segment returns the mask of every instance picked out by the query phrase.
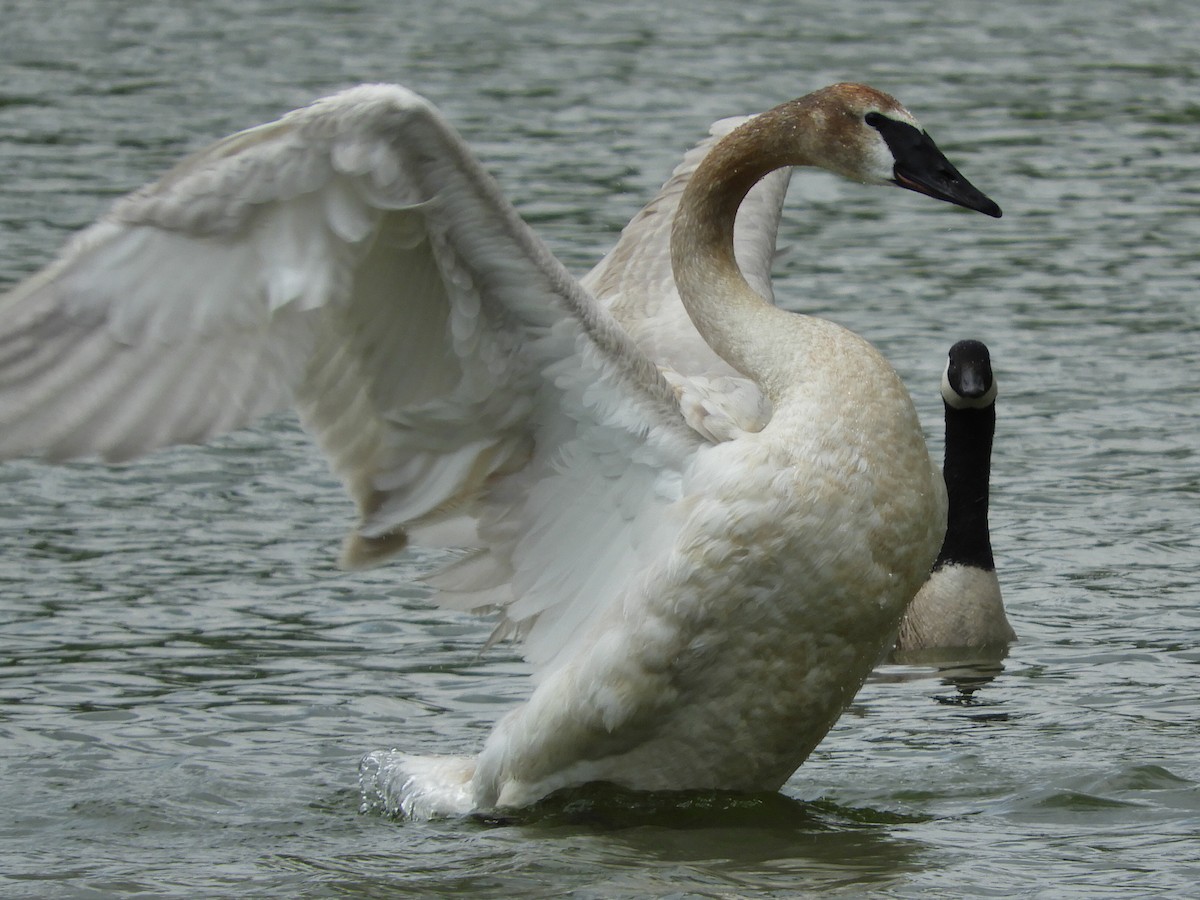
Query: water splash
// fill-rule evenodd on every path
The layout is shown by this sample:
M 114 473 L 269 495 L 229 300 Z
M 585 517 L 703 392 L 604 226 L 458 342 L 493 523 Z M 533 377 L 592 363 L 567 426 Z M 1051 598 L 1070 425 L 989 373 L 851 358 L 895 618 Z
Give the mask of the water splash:
M 466 815 L 474 810 L 475 802 L 471 782 L 475 769 L 474 758 L 448 756 L 442 757 L 416 756 L 394 750 L 378 750 L 364 756 L 359 765 L 359 779 L 361 795 L 360 813 L 381 812 L 391 817 L 424 820 L 434 818 Z

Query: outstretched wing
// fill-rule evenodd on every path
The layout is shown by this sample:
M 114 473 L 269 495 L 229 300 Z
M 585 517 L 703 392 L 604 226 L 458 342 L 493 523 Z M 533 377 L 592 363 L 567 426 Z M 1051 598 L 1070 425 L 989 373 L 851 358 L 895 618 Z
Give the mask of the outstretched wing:
M 531 405 L 540 370 L 568 341 L 531 351 L 564 318 L 597 340 L 608 358 L 621 357 L 624 338 L 530 231 L 432 105 L 401 87 L 365 86 L 335 95 L 273 123 L 232 136 L 193 156 L 153 185 L 120 201 L 105 218 L 71 242 L 58 261 L 0 300 L 0 454 L 127 459 L 170 443 L 201 441 L 295 402 L 364 512 L 363 534 L 376 538 L 392 523 L 413 520 L 479 486 L 491 474 L 516 468 L 529 453 Z M 652 406 L 670 397 L 645 359 L 626 360 L 624 384 Z
M 511 207 L 459 137 L 426 100 L 399 86 L 363 86 L 330 97 L 269 124 L 227 138 L 186 160 L 159 181 L 127 197 L 67 246 L 57 261 L 0 299 L 0 456 L 132 458 L 167 444 L 202 440 L 293 404 L 345 482 L 362 515 L 344 555 L 350 565 L 383 558 L 412 538 L 475 549 L 439 582 L 453 606 L 505 609 L 505 625 L 531 635 L 531 657 L 547 662 L 595 611 L 618 599 L 666 536 L 682 470 L 704 440 L 684 423 L 671 385 L 605 309 L 567 273 Z

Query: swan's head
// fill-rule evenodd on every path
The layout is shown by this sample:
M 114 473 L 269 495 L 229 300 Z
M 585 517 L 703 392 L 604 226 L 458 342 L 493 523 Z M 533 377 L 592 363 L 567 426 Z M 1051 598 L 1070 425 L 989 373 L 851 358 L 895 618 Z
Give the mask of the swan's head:
M 997 395 L 997 386 L 993 375 L 988 347 L 978 340 L 962 340 L 951 347 L 942 379 L 941 393 L 946 404 L 955 409 L 983 409 L 994 403 Z
M 971 184 L 948 160 L 912 115 L 891 96 L 862 84 L 837 84 L 818 92 L 831 134 L 838 146 L 829 158 L 842 160 L 841 173 L 868 183 L 892 184 L 998 218 L 1002 215 L 999 206 Z

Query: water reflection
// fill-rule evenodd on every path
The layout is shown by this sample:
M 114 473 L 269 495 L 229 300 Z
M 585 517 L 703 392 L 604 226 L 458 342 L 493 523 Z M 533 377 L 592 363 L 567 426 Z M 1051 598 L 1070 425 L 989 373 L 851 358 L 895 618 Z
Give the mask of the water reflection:
M 890 659 L 894 666 L 885 670 L 878 670 L 872 678 L 886 682 L 899 682 L 917 680 L 932 676 L 940 679 L 942 684 L 958 691 L 955 698 L 937 698 L 939 702 L 968 703 L 975 701 L 975 693 L 992 682 L 1004 672 L 1004 660 L 1009 656 L 1009 645 L 980 648 L 933 648 L 892 652 Z
M 904 884 L 926 868 L 929 846 L 907 834 L 927 822 L 926 817 L 897 814 L 870 806 L 853 807 L 825 801 L 803 802 L 776 793 L 744 794 L 713 792 L 631 792 L 610 785 L 592 784 L 559 792 L 528 808 L 476 815 L 460 820 L 404 821 L 388 831 L 401 833 L 405 874 L 398 876 L 396 854 L 360 852 L 346 873 L 378 886 L 402 884 L 407 893 L 488 897 L 561 897 L 558 888 L 570 883 L 572 897 L 595 898 L 669 896 L 741 897 L 773 895 L 793 897 L 847 886 Z M 447 851 L 453 854 L 456 873 L 487 873 L 485 878 L 434 876 L 445 863 Z
M 777 792 L 687 791 L 633 791 L 610 783 L 592 783 L 558 791 L 529 807 L 497 810 L 474 814 L 471 818 L 478 823 L 495 826 L 582 827 L 598 830 L 614 830 L 650 826 L 678 828 L 765 828 L 809 831 L 897 824 L 924 821 L 923 817 L 866 809 L 844 808 L 829 802 L 803 802 Z
M 867 883 L 894 880 L 918 869 L 922 843 L 896 834 L 897 830 L 925 822 L 928 818 L 867 807 L 850 807 L 823 800 L 805 802 L 774 792 L 752 793 L 694 791 L 676 792 L 633 792 L 608 784 L 592 784 L 555 793 L 531 808 L 476 816 L 476 823 L 489 827 L 519 828 L 525 836 L 563 840 L 589 836 L 604 848 L 610 866 L 613 854 L 627 859 L 631 866 L 684 864 L 693 869 L 693 876 L 733 890 L 751 873 L 756 885 L 794 890 L 815 889 L 838 883 Z

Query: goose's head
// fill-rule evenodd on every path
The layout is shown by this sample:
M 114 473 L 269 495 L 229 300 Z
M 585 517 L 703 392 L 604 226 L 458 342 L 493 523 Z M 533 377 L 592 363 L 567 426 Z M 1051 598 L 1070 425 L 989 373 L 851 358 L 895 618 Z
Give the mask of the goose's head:
M 824 121 L 827 144 L 824 156 L 835 164 L 829 167 L 850 178 L 868 183 L 891 184 L 999 218 L 1002 214 L 999 206 L 965 179 L 948 160 L 913 116 L 892 96 L 865 85 L 844 83 L 833 85 L 816 93 L 819 118 Z
M 993 404 L 997 395 L 997 387 L 992 371 L 989 352 L 986 345 L 976 340 L 962 340 L 950 347 L 947 365 L 943 374 L 941 392 L 946 404 L 955 409 L 983 409 Z

